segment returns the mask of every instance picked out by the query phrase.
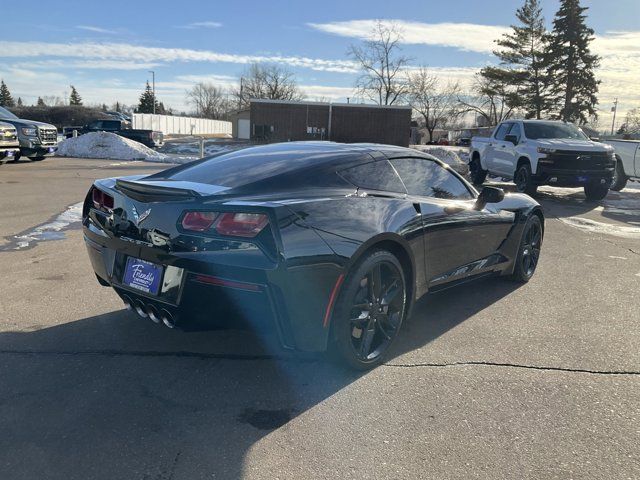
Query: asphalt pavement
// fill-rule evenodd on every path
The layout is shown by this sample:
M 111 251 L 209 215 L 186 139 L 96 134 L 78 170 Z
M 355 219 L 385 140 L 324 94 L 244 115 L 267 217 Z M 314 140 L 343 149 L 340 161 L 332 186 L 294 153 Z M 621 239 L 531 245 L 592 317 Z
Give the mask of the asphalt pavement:
M 586 203 L 580 190 L 543 188 L 538 196 L 547 217 L 541 262 L 533 279 L 524 286 L 496 278 L 424 297 L 404 327 L 388 363 L 363 375 L 345 371 L 320 357 L 284 354 L 267 340 L 234 330 L 194 333 L 175 332 L 126 312 L 112 290 L 98 286 L 89 263 L 76 217 L 77 207 L 95 178 L 155 172 L 168 166 L 139 162 L 54 158 L 32 164 L 27 161 L 0 166 L 0 430 L 0 479 L 386 479 L 640 479 L 640 188 L 611 193 L 603 203 Z

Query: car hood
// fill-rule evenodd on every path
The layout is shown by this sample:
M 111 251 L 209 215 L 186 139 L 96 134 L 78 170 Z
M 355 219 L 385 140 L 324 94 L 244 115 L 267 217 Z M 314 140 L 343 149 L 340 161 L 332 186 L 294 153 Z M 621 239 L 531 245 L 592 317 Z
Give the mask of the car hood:
M 8 123 L 17 127 L 33 127 L 50 128 L 55 129 L 53 128 L 57 128 L 53 125 L 42 122 L 24 119 L 0 119 L 0 122 Z
M 537 140 L 536 142 L 540 147 L 553 148 L 560 150 L 573 150 L 588 151 L 601 152 L 610 150 L 611 148 L 601 143 L 595 142 L 589 140 L 567 139 L 546 139 L 544 140 Z

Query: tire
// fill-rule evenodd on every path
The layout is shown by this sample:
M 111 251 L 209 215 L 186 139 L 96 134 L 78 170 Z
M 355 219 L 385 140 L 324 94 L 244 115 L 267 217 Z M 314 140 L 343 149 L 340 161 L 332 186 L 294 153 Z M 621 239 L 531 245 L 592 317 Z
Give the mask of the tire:
M 28 157 L 30 160 L 35 162 L 37 161 L 41 161 L 45 159 L 47 157 L 41 156 L 37 156 L 39 157 Z
M 469 174 L 473 184 L 476 186 L 481 186 L 484 182 L 488 173 L 487 170 L 482 169 L 479 156 L 476 155 L 469 163 Z
M 615 169 L 614 171 L 614 175 L 612 179 L 611 185 L 608 189 L 615 191 L 620 191 L 626 187 L 628 181 L 628 177 L 625 174 L 621 160 L 622 159 L 617 158 Z
M 538 186 L 533 183 L 531 168 L 529 163 L 524 163 L 520 164 L 515 173 L 514 178 L 514 182 L 516 186 L 516 191 L 520 193 L 524 193 L 531 196 L 535 195 L 537 191 Z
M 542 223 L 540 219 L 537 215 L 533 214 L 528 219 L 525 225 L 520 243 L 518 247 L 518 253 L 516 259 L 516 264 L 510 279 L 515 282 L 524 283 L 528 282 L 532 277 L 535 272 L 539 259 L 543 237 Z
M 386 250 L 374 250 L 359 261 L 348 274 L 341 289 L 332 317 L 331 352 L 337 360 L 353 369 L 364 370 L 372 368 L 383 362 L 400 329 L 408 308 L 407 290 L 403 269 L 397 258 Z
M 587 183 L 584 187 L 584 191 L 587 201 L 598 201 L 603 199 L 607 196 L 609 189 L 609 185 L 592 182 L 593 183 Z

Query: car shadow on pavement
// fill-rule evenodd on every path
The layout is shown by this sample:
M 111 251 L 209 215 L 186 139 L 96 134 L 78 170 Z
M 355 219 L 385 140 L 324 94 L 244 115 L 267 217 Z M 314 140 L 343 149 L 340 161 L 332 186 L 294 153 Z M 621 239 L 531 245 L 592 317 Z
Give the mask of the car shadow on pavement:
M 29 332 L 0 332 L 0 385 L 0 478 L 132 478 L 242 478 L 252 455 L 268 458 L 275 465 L 307 462 L 304 445 L 292 445 L 286 439 L 290 429 L 304 429 L 304 414 L 314 408 L 314 416 L 332 416 L 332 410 L 324 405 L 326 400 L 368 374 L 349 371 L 318 356 L 287 355 L 277 352 L 269 339 L 246 332 L 222 331 L 182 334 L 137 318 L 123 310 Z M 412 318 L 407 321 L 395 346 L 394 356 L 422 347 L 478 312 L 512 292 L 517 286 L 496 278 L 431 295 L 418 302 Z M 279 435 L 283 438 L 281 451 L 261 452 L 261 440 L 270 435 Z M 327 435 L 326 442 L 331 442 L 331 426 L 325 431 L 307 432 L 311 435 Z M 358 419 L 358 405 L 348 414 Z M 303 418 L 293 427 L 288 423 L 293 418 Z

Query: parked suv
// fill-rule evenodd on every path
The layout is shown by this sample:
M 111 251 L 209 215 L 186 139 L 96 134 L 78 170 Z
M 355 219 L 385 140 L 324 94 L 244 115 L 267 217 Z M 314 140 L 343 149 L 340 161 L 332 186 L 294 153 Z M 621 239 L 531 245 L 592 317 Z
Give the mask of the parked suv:
M 4 122 L 0 122 L 0 164 L 14 159 L 16 154 L 19 152 L 19 146 L 16 129 L 13 125 Z
M 608 193 L 615 167 L 614 147 L 590 139 L 581 129 L 570 123 L 555 121 L 525 120 L 514 120 L 500 123 L 495 129 L 490 137 L 473 137 L 470 150 L 470 161 L 469 168 L 473 183 L 479 185 L 483 183 L 488 173 L 497 176 L 514 180 L 517 191 L 533 195 L 539 185 L 550 185 L 570 187 L 583 187 L 587 200 L 602 200 Z
M 14 160 L 19 160 L 20 156 L 25 156 L 34 161 L 38 161 L 42 160 L 47 156 L 53 155 L 58 148 L 57 133 L 56 127 L 52 125 L 40 122 L 24 119 L 20 119 L 8 110 L 0 106 L 0 121 L 13 125 L 16 129 L 19 142 L 19 151 L 15 156 Z

